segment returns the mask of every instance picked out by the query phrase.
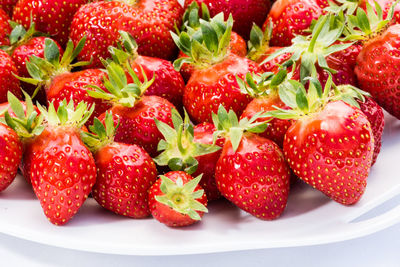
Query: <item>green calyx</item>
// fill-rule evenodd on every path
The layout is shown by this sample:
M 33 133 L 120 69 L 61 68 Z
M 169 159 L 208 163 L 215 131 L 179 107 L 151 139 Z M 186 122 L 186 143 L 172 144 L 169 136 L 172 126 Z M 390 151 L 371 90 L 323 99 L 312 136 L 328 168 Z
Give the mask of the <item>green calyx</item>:
M 16 117 L 12 117 L 7 110 L 4 114 L 4 122 L 16 132 L 22 140 L 30 139 L 41 134 L 45 128 L 44 123 L 44 118 L 43 114 L 39 114 L 35 109 L 31 99 L 29 95 L 24 92 L 26 110 L 24 111 L 23 104 L 19 101 L 17 97 L 10 92 L 8 92 L 8 102 L 12 111 L 13 111 Z
M 164 195 L 156 196 L 155 199 L 159 202 L 163 204 L 168 206 L 177 212 L 182 214 L 187 215 L 192 219 L 197 221 L 202 220 L 198 212 L 208 212 L 208 210 L 203 204 L 196 200 L 202 197 L 204 193 L 203 189 L 199 190 L 195 190 L 203 175 L 201 175 L 184 184 L 181 178 L 178 178 L 175 182 L 165 176 L 159 176 L 162 181 L 160 188 Z
M 191 175 L 198 169 L 198 163 L 196 157 L 216 152 L 221 149 L 219 146 L 199 143 L 194 142 L 194 129 L 192 124 L 190 123 L 188 115 L 185 110 L 185 117 L 183 120 L 182 118 L 177 110 L 173 109 L 172 112 L 172 118 L 174 129 L 167 124 L 155 119 L 157 127 L 163 135 L 165 139 L 160 141 L 158 145 L 158 151 L 164 151 L 153 160 L 160 166 L 168 166 L 173 171 L 184 171 Z
M 60 51 L 56 43 L 52 40 L 48 38 L 45 40 L 44 57 L 45 58 L 41 58 L 34 55 L 29 58 L 29 61 L 26 62 L 26 66 L 31 78 L 17 77 L 21 81 L 35 85 L 37 88 L 34 93 L 32 97 L 35 97 L 38 91 L 44 86 L 48 86 L 51 82 L 52 78 L 60 74 L 70 72 L 72 68 L 77 67 L 84 66 L 90 64 L 90 62 L 79 62 L 71 64 L 73 60 L 77 57 L 82 50 L 84 46 L 86 38 L 84 37 L 79 41 L 78 45 L 74 48 L 73 42 L 70 40 L 68 43 L 64 53 L 60 59 Z
M 341 100 L 349 104 L 358 108 L 360 108 L 359 103 L 356 101 L 358 100 L 362 102 L 365 102 L 365 96 L 369 96 L 370 98 L 370 94 L 354 86 L 350 85 L 342 85 L 336 86 L 334 85 L 330 95 L 330 100 L 333 101 Z
M 317 70 L 316 65 L 334 74 L 336 70 L 330 69 L 325 58 L 334 53 L 345 49 L 351 46 L 353 43 L 334 44 L 342 35 L 344 29 L 344 25 L 337 25 L 334 16 L 321 16 L 314 26 L 311 36 L 307 36 L 297 35 L 292 41 L 293 45 L 279 50 L 266 59 L 261 65 L 281 55 L 288 53 L 293 54 L 289 60 L 289 61 L 296 62 L 300 65 L 300 79 L 302 83 L 305 83 L 305 78 L 311 76 L 315 77 L 317 74 Z
M 265 131 L 268 126 L 268 122 L 255 122 L 261 118 L 268 118 L 265 113 L 260 112 L 256 114 L 250 119 L 244 118 L 239 121 L 237 116 L 233 110 L 227 111 L 221 104 L 219 108 L 217 114 L 213 113 L 212 118 L 214 124 L 217 130 L 213 133 L 214 140 L 214 144 L 219 136 L 223 136 L 230 139 L 234 151 L 237 150 L 242 139 L 244 132 L 261 133 Z
M 118 45 L 117 43 L 117 47 L 112 47 L 111 45 L 108 49 L 111 55 L 113 61 L 121 65 L 124 65 L 129 64 L 130 61 L 136 59 L 138 55 L 137 48 L 138 50 L 138 46 L 135 40 L 132 35 L 127 32 L 123 31 L 119 31 L 120 35 L 120 39 Z M 106 62 L 110 64 L 110 61 Z
M 187 59 L 186 57 L 177 59 L 174 63 L 175 69 L 179 71 L 183 64 L 187 63 L 194 65 L 198 68 L 205 68 L 218 63 L 224 60 L 228 54 L 233 24 L 233 18 L 231 14 L 226 22 L 224 19 L 224 14 L 220 13 L 208 21 L 200 19 L 200 25 L 199 29 L 195 30 L 188 27 L 188 30 L 177 34 L 170 32 L 175 43 L 183 53 L 189 56 Z
M 178 35 L 181 31 L 192 31 L 194 32 L 199 29 L 201 25 L 200 20 L 210 21 L 211 19 L 210 13 L 208 7 L 203 3 L 201 3 L 201 16 L 199 15 L 200 11 L 200 7 L 196 1 L 193 1 L 190 5 L 186 10 L 183 16 L 183 22 L 180 30 L 177 31 Z
M 248 42 L 248 53 L 247 57 L 250 59 L 254 61 L 258 61 L 265 53 L 269 47 L 269 43 L 272 35 L 273 25 L 272 21 L 269 21 L 269 23 L 265 31 L 263 32 L 260 27 L 259 27 L 255 24 L 254 23 L 250 33 L 250 39 Z
M 92 152 L 96 152 L 107 145 L 113 143 L 116 132 L 119 125 L 114 125 L 113 116 L 111 112 L 106 112 L 104 125 L 98 118 L 94 118 L 93 125 L 89 126 L 90 133 L 82 131 L 81 136 L 82 140 L 85 144 Z
M 104 78 L 104 85 L 108 92 L 104 91 L 99 87 L 94 85 L 88 86 L 95 90 L 87 90 L 87 93 L 92 97 L 106 100 L 118 105 L 121 105 L 127 107 L 134 107 L 137 101 L 143 96 L 146 91 L 153 83 L 155 79 L 155 76 L 149 81 L 143 69 L 142 70 L 142 75 L 144 78 L 143 84 L 135 73 L 133 69 L 128 65 L 126 66 L 130 77 L 132 78 L 133 82 L 129 84 L 127 75 L 123 67 L 115 62 L 111 62 L 106 66 L 108 78 Z
M 93 104 L 89 110 L 87 103 L 81 102 L 74 108 L 74 103 L 72 99 L 68 102 L 65 100 L 59 103 L 57 111 L 54 106 L 54 102 L 50 103 L 48 109 L 38 104 L 38 108 L 43 115 L 46 121 L 48 126 L 68 126 L 75 127 L 81 129 L 90 117 L 94 111 L 95 105 Z
M 351 15 L 355 13 L 355 12 L 362 2 L 362 0 L 335 0 L 335 2 L 331 1 L 329 1 L 329 6 L 324 10 L 330 13 L 337 14 L 344 13 L 342 14 Z

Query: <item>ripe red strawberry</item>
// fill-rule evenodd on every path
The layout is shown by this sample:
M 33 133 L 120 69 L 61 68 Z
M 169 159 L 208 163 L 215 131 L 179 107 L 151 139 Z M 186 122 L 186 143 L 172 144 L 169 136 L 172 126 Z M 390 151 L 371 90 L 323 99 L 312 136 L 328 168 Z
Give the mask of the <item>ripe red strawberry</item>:
M 170 227 L 181 227 L 191 225 L 201 220 L 204 212 L 208 212 L 207 207 L 207 198 L 202 188 L 198 184 L 201 177 L 198 177 L 194 179 L 187 173 L 180 171 L 174 171 L 161 176 L 153 186 L 149 189 L 149 204 L 150 210 L 154 218 L 160 222 Z
M 189 118 L 186 111 L 184 121 L 176 109 L 172 110 L 172 117 L 174 128 L 162 122 L 156 120 L 157 127 L 163 135 L 166 140 L 161 140 L 158 146 L 158 150 L 163 152 L 154 159 L 158 166 L 168 166 L 169 170 L 176 171 L 184 171 L 191 175 L 203 175 L 199 183 L 204 190 L 209 201 L 219 198 L 220 194 L 216 186 L 214 174 L 215 174 L 215 164 L 219 157 L 221 148 L 224 141 L 223 139 L 218 140 L 218 145 L 213 145 L 213 133 L 215 129 L 212 124 L 204 125 L 195 131 L 194 127 L 190 124 Z M 198 142 L 196 136 L 200 139 Z
M 134 71 L 142 83 L 145 79 L 143 73 L 148 77 L 156 76 L 152 85 L 146 90 L 145 95 L 154 95 L 162 97 L 168 100 L 181 110 L 183 93 L 185 85 L 184 81 L 180 73 L 174 69 L 173 64 L 169 61 L 162 59 L 152 57 L 142 56 L 137 53 L 138 46 L 132 36 L 129 33 L 121 31 L 121 42 L 124 48 L 119 48 L 113 47 L 109 49 L 113 59 L 117 62 L 122 65 L 128 64 Z
M 99 1 L 88 4 L 79 9 L 74 18 L 71 27 L 70 37 L 76 45 L 80 39 L 86 36 L 88 39 L 83 52 L 78 59 L 88 61 L 93 58 L 93 62 L 89 67 L 102 67 L 100 59 L 109 57 L 108 46 L 115 46 L 119 37 L 119 30 L 127 31 L 134 37 L 138 44 L 138 54 L 146 56 L 157 57 L 165 59 L 172 59 L 176 53 L 176 48 L 168 31 L 174 30 L 175 25 L 179 28 L 181 18 L 184 10 L 177 0 L 140 0 L 136 1 Z
M 359 201 L 365 190 L 366 182 L 371 166 L 374 146 L 373 135 L 368 119 L 361 110 L 340 100 L 331 102 L 328 96 L 330 92 L 329 81 L 323 92 L 321 86 L 310 86 L 307 94 L 302 83 L 293 83 L 293 94 L 286 92 L 285 96 L 281 95 L 284 101 L 293 109 L 289 112 L 282 110 L 270 113 L 270 115 L 276 114 L 278 118 L 287 119 L 297 119 L 288 130 L 285 136 L 284 145 L 284 153 L 287 160 L 294 173 L 301 179 L 337 202 L 346 205 L 351 205 Z
M 31 22 L 35 22 L 38 31 L 49 34 L 54 39 L 63 46 L 67 43 L 71 23 L 74 15 L 81 6 L 89 2 L 89 0 L 71 0 L 67 1 L 63 0 L 54 0 L 50 1 L 44 0 L 19 0 L 15 6 L 12 19 L 19 24 L 23 25 L 26 29 L 30 27 Z
M 289 46 L 292 44 L 292 40 L 296 34 L 307 35 L 306 30 L 310 27 L 312 20 L 316 20 L 325 13 L 324 9 L 329 5 L 327 0 L 277 0 L 272 6 L 266 22 L 264 23 L 263 30 L 265 30 L 268 24 L 272 23 L 273 29 L 270 44 L 272 46 Z
M 209 9 L 212 17 L 219 13 L 223 12 L 227 18 L 231 13 L 235 21 L 233 30 L 245 38 L 249 40 L 250 31 L 254 23 L 260 26 L 262 25 L 266 18 L 271 6 L 270 0 L 228 0 L 230 1 L 222 0 L 195 0 L 199 5 L 202 3 L 206 4 Z M 188 7 L 194 0 L 186 0 L 185 3 L 185 7 Z
M 82 139 L 94 154 L 97 170 L 97 179 L 92 191 L 93 198 L 103 207 L 117 214 L 134 218 L 144 218 L 150 215 L 148 204 L 148 190 L 152 184 L 156 181 L 157 175 L 157 169 L 151 157 L 140 146 L 120 143 L 114 141 L 116 130 L 112 114 L 106 112 L 104 125 L 96 118 L 93 125 L 89 127 L 93 133 L 82 133 Z
M 11 27 L 9 23 L 9 19 L 10 19 L 5 11 L 0 8 L 0 46 L 7 45 L 9 44 L 8 35 L 9 35 L 11 31 Z
M 18 0 L 1 0 L 0 3 L 0 9 L 3 9 L 11 18 L 13 11 L 14 7 L 16 4 Z
M 41 133 L 31 139 L 25 143 L 24 164 L 25 174 L 29 176 L 34 190 L 42 206 L 44 213 L 51 223 L 58 225 L 62 225 L 68 222 L 78 211 L 88 196 L 96 180 L 96 168 L 93 156 L 80 139 L 80 132 L 83 125 L 92 114 L 94 107 L 89 112 L 85 103 L 80 103 L 75 110 L 72 100 L 68 105 L 65 100 L 57 110 L 51 104 L 47 112 L 43 107 L 38 107 L 46 120 L 45 124 L 39 123 L 36 129 L 41 129 Z M 15 128 L 19 128 L 17 132 L 21 136 L 25 135 L 19 126 Z M 16 120 L 11 120 L 15 124 L 21 124 Z M 22 128 L 28 132 L 29 128 Z
M 21 92 L 19 80 L 15 78 L 13 74 L 17 74 L 17 70 L 10 56 L 5 52 L 1 50 L 0 51 L 0 103 L 8 102 L 7 101 L 7 92 L 11 92 L 17 96 L 19 98 L 23 97 L 22 96 L 22 92 Z
M 185 89 L 183 101 L 185 107 L 191 117 L 196 123 L 205 122 L 210 122 L 212 112 L 216 112 L 220 104 L 227 108 L 232 109 L 240 115 L 251 100 L 250 96 L 241 92 L 236 80 L 236 76 L 243 77 L 250 72 L 257 73 L 261 71 L 257 64 L 246 58 L 242 58 L 234 54 L 228 53 L 228 48 L 233 20 L 231 16 L 225 24 L 225 31 L 214 31 L 218 24 L 224 23 L 221 16 L 215 16 L 210 22 L 201 20 L 201 28 L 197 35 L 199 39 L 203 39 L 201 44 L 197 39 L 191 39 L 187 33 L 183 32 L 178 36 L 173 34 L 174 39 L 180 49 L 186 54 L 191 55 L 191 58 L 182 58 L 175 61 L 175 65 L 180 68 L 182 64 L 190 62 L 198 68 L 192 75 Z M 184 45 L 189 39 L 193 46 Z M 209 36 L 214 36 L 214 38 L 209 38 Z
M 18 168 L 22 158 L 22 144 L 18 136 L 14 131 L 14 130 L 4 124 L 0 123 L 0 177 L 0 192 L 4 190 L 12 183 L 15 178 L 17 174 Z
M 112 106 L 109 110 L 114 115 L 114 119 L 119 121 L 119 126 L 116 134 L 115 141 L 130 144 L 136 144 L 143 148 L 153 157 L 157 155 L 157 146 L 163 135 L 158 131 L 154 118 L 166 123 L 172 126 L 171 114 L 171 110 L 176 107 L 166 99 L 156 96 L 144 96 L 146 89 L 150 87 L 154 80 L 148 81 L 146 76 L 144 83 L 140 82 L 137 76 L 132 69 L 128 66 L 129 76 L 135 82 L 129 83 L 128 78 L 123 68 L 114 62 L 111 62 L 107 67 L 108 78 L 105 78 L 104 86 L 110 93 L 108 93 L 96 86 L 92 87 L 97 91 L 87 91 L 91 97 L 103 99 L 109 101 Z M 104 113 L 98 118 L 102 121 L 106 118 Z
M 288 166 L 279 147 L 274 142 L 255 134 L 265 130 L 265 123 L 253 123 L 259 116 L 259 114 L 250 120 L 244 119 L 239 122 L 231 110 L 228 115 L 225 109 L 221 108 L 218 112 L 218 116 L 214 116 L 214 120 L 219 131 L 215 134 L 225 134 L 227 140 L 224 145 L 221 155 L 217 163 L 216 171 L 215 175 L 218 187 L 223 196 L 240 208 L 258 218 L 265 220 L 270 220 L 275 219 L 281 215 L 286 206 L 289 193 L 290 179 L 290 171 Z

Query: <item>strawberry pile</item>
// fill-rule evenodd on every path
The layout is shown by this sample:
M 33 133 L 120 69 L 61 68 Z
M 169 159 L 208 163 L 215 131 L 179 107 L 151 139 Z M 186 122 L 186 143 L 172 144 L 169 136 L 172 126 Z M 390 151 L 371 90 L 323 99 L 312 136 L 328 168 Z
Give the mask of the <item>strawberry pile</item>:
M 12 0 L 0 2 L 0 191 L 6 190 L 20 172 L 33 189 L 49 221 L 56 225 L 64 225 L 78 212 L 88 197 L 92 197 L 104 208 L 118 215 L 137 219 L 151 216 L 167 226 L 180 227 L 194 224 L 202 219 L 210 202 L 225 198 L 242 210 L 262 220 L 275 220 L 284 213 L 292 185 L 302 181 L 341 205 L 354 205 L 361 199 L 366 189 L 369 174 L 380 153 L 385 111 L 400 120 L 400 7 L 395 0 L 375 1 L 334 0 L 231 0 L 227 1 L 187 0 L 183 6 L 176 0 L 114 0 L 110 1 Z

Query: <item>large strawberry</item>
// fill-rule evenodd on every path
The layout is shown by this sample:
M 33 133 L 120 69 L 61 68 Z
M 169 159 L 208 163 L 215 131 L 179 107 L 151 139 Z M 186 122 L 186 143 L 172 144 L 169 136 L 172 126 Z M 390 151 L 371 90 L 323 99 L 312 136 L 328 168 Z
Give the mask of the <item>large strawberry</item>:
M 374 142 L 371 126 L 366 115 L 359 109 L 341 100 L 332 101 L 329 97 L 331 86 L 331 79 L 329 79 L 324 89 L 317 81 L 313 82 L 307 92 L 301 83 L 292 81 L 293 91 L 280 95 L 283 101 L 293 109 L 289 111 L 283 110 L 270 112 L 270 114 L 282 119 L 292 119 L 296 120 L 288 130 L 285 136 L 284 145 L 284 154 L 291 168 L 298 177 L 334 200 L 345 205 L 351 205 L 359 201 L 365 190 L 373 156 Z M 343 100 L 350 101 L 345 96 Z
M 152 85 L 146 90 L 145 95 L 154 95 L 162 97 L 168 100 L 178 108 L 182 107 L 182 100 L 185 84 L 183 79 L 179 72 L 175 70 L 172 63 L 166 60 L 152 57 L 142 56 L 137 53 L 138 45 L 129 33 L 121 31 L 121 35 L 120 40 L 123 47 L 110 47 L 109 50 L 113 60 L 122 65 L 129 65 L 134 71 L 141 81 L 144 82 L 145 77 L 143 77 L 143 73 L 148 77 L 155 76 L 155 79 Z
M 221 13 L 209 21 L 200 20 L 201 26 L 196 38 L 191 38 L 187 33 L 183 32 L 178 36 L 173 34 L 174 39 L 178 46 L 185 54 L 190 55 L 190 58 L 181 58 L 174 62 L 178 69 L 185 63 L 193 64 L 197 67 L 186 86 L 183 101 L 185 107 L 192 119 L 196 122 L 210 122 L 212 112 L 217 112 L 218 108 L 220 104 L 229 109 L 233 109 L 236 113 L 241 114 L 246 106 L 251 100 L 250 96 L 242 93 L 236 80 L 236 76 L 244 77 L 247 73 L 252 72 L 257 73 L 261 71 L 257 64 L 246 58 L 242 58 L 236 55 L 229 53 L 229 44 L 233 22 L 231 16 L 226 23 Z M 219 26 L 222 30 L 216 30 Z
M 215 136 L 224 135 L 226 139 L 221 155 L 217 163 L 216 171 L 215 175 L 218 187 L 223 196 L 243 210 L 260 219 L 269 220 L 275 219 L 281 215 L 286 206 L 289 193 L 290 177 L 290 170 L 283 156 L 281 149 L 273 142 L 256 134 L 264 131 L 266 126 L 263 122 L 259 123 L 255 122 L 260 115 L 259 113 L 248 121 L 247 117 L 240 122 L 232 110 L 228 113 L 221 105 L 217 115 L 213 115 L 217 130 Z
M 205 140 L 205 143 L 195 141 L 195 133 L 194 128 L 190 123 L 188 116 L 185 111 L 185 117 L 184 121 L 177 111 L 173 109 L 172 117 L 174 128 L 160 121 L 156 120 L 157 127 L 166 139 L 159 142 L 158 150 L 163 152 L 154 159 L 158 166 L 168 166 L 171 171 L 184 171 L 189 174 L 195 176 L 202 175 L 200 184 L 205 191 L 209 201 L 217 199 L 220 195 L 216 186 L 214 174 L 215 172 L 215 164 L 220 154 L 221 139 L 219 143 L 220 146 L 212 145 L 213 139 L 213 131 L 209 134 L 210 140 Z M 206 135 L 207 128 L 203 130 L 197 129 L 197 135 L 201 134 Z M 200 140 L 205 137 L 203 135 Z
M 114 125 L 114 121 L 111 113 L 106 113 L 104 125 L 96 118 L 90 129 L 92 133 L 82 132 L 82 139 L 94 154 L 97 170 L 97 181 L 93 188 L 92 193 L 95 200 L 103 207 L 117 214 L 134 218 L 143 218 L 150 215 L 148 204 L 148 190 L 152 184 L 156 181 L 157 175 L 157 169 L 151 157 L 140 146 L 120 143 L 114 141 L 117 126 Z
M 44 213 L 51 223 L 58 225 L 62 225 L 68 222 L 78 211 L 88 196 L 96 180 L 96 168 L 93 156 L 80 139 L 80 132 L 82 127 L 93 111 L 94 107 L 88 112 L 86 103 L 81 102 L 75 110 L 72 100 L 67 104 L 65 100 L 56 111 L 52 103 L 47 111 L 42 107 L 38 107 L 45 118 L 45 123 L 41 134 L 35 137 L 30 141 L 25 149 L 24 163 L 28 169 L 26 173 L 29 177 L 32 183 L 33 188 L 42 206 Z M 12 120 L 15 124 L 20 125 L 18 120 Z M 18 133 L 22 132 L 17 129 Z
M 2 9 L 10 16 L 12 16 L 13 11 L 14 7 L 16 4 L 18 0 L 1 0 L 0 3 L 0 9 Z
M 249 40 L 250 30 L 254 23 L 260 26 L 264 23 L 270 9 L 271 1 L 269 0 L 228 0 L 230 1 L 222 0 L 185 0 L 185 7 L 188 7 L 191 3 L 195 1 L 199 4 L 203 3 L 206 4 L 209 9 L 212 16 L 214 16 L 222 11 L 227 18 L 231 13 L 235 21 L 233 30 L 245 38 Z
M 70 26 L 74 15 L 81 6 L 89 2 L 89 0 L 71 0 L 67 1 L 63 0 L 54 0 L 50 1 L 46 0 L 19 0 L 14 8 L 13 17 L 12 17 L 14 21 L 22 25 L 26 28 L 30 27 L 31 22 L 35 22 L 37 26 L 37 30 L 48 34 L 63 46 L 68 42 L 68 35 L 70 30 Z
M 119 37 L 119 31 L 123 30 L 128 32 L 134 37 L 138 44 L 138 53 L 142 55 L 162 58 L 165 59 L 171 59 L 175 56 L 176 48 L 168 31 L 174 30 L 175 25 L 180 26 L 183 9 L 177 0 L 139 0 L 135 1 L 99 1 L 88 4 L 79 9 L 74 18 L 71 27 L 70 37 L 76 45 L 82 37 L 87 36 L 87 42 L 83 52 L 78 59 L 88 61 L 92 59 L 93 63 L 89 67 L 102 67 L 100 59 L 109 57 L 108 46 L 115 46 Z
M 22 96 L 19 80 L 15 77 L 13 76 L 17 74 L 17 70 L 10 56 L 5 52 L 1 50 L 0 51 L 0 103 L 7 102 L 7 92 L 11 92 L 17 96 L 19 98 L 23 97 Z
M 107 67 L 108 78 L 105 78 L 104 86 L 110 93 L 106 92 L 97 86 L 92 86 L 96 91 L 87 91 L 90 96 L 108 101 L 113 106 L 108 110 L 113 113 L 115 120 L 119 120 L 119 126 L 116 134 L 115 141 L 130 144 L 135 144 L 142 147 L 152 156 L 157 156 L 157 146 L 163 135 L 158 130 L 154 119 L 157 119 L 172 126 L 171 111 L 175 106 L 164 98 L 157 96 L 145 96 L 144 94 L 151 85 L 155 78 L 149 81 L 144 73 L 141 75 L 145 78 L 143 84 L 130 66 L 127 66 L 129 74 L 127 75 L 124 69 L 119 65 L 114 62 L 110 62 Z M 104 113 L 98 118 L 102 121 L 106 118 Z M 128 78 L 134 82 L 128 82 Z
M 9 44 L 8 35 L 9 35 L 11 31 L 11 27 L 9 23 L 9 18 L 5 11 L 0 8 L 0 46 Z
M 182 171 L 173 171 L 161 176 L 153 186 L 149 189 L 149 207 L 154 218 L 166 225 L 172 227 L 181 227 L 191 225 L 201 220 L 201 218 L 207 210 L 207 198 L 205 192 L 198 184 L 201 178 L 201 176 L 195 178 Z

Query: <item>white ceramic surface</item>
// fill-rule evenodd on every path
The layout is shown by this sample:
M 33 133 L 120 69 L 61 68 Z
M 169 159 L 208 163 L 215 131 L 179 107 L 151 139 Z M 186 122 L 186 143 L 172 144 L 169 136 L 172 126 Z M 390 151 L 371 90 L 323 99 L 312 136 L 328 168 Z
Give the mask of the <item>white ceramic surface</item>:
M 354 220 L 400 193 L 400 122 L 387 115 L 382 152 L 369 177 L 366 193 L 358 204 L 351 207 L 342 206 L 330 200 L 319 192 L 302 183 L 295 186 L 291 193 L 287 209 L 280 219 L 273 221 L 261 221 L 241 211 L 224 200 L 210 205 L 210 213 L 206 215 L 201 223 L 184 229 L 171 229 L 152 219 L 136 220 L 125 218 L 104 210 L 92 199 L 88 200 L 77 215 L 66 226 L 60 227 L 54 226 L 47 221 L 34 194 L 22 177 L 18 177 L 14 184 L 0 195 L 0 232 L 21 238 L 49 245 L 85 251 L 127 255 L 170 255 L 193 254 L 265 248 L 288 247 L 322 244 L 351 239 L 373 233 L 400 222 L 400 206 L 378 216 L 364 221 Z

